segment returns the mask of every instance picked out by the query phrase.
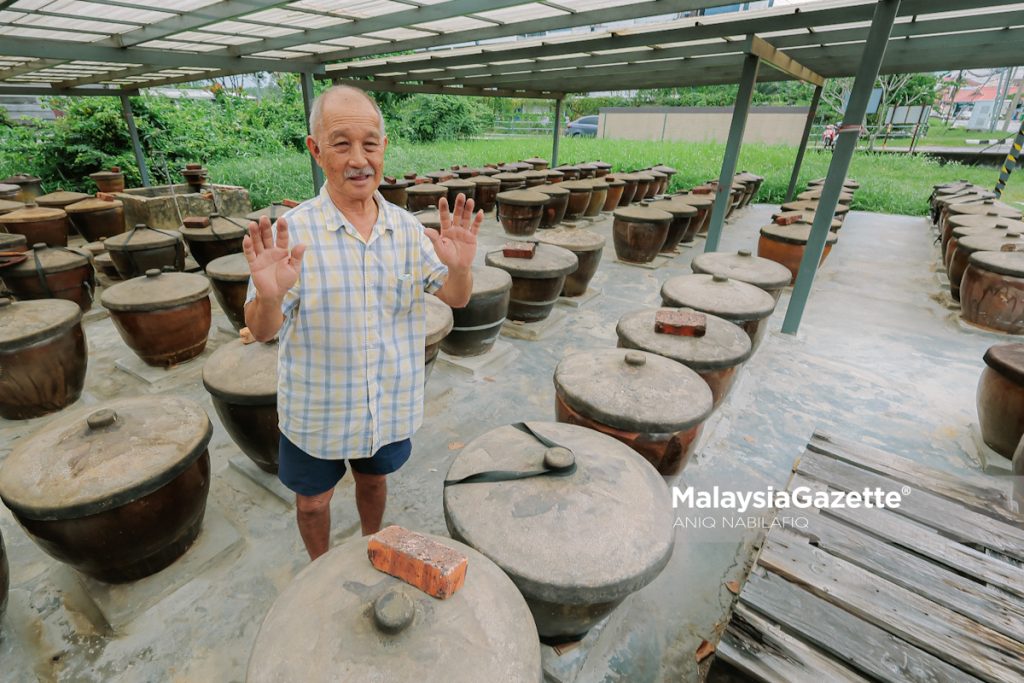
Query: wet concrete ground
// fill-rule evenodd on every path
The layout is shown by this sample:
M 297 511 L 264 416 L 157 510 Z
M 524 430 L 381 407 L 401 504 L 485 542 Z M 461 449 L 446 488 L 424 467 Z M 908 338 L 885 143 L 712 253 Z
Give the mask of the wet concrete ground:
M 941 290 L 935 267 L 938 252 L 926 219 L 852 212 L 818 279 L 798 336 L 778 334 L 790 293 L 784 293 L 762 346 L 745 366 L 729 397 L 707 423 L 698 452 L 674 486 L 747 490 L 785 487 L 792 464 L 814 429 L 865 442 L 949 471 L 982 466 L 970 429 L 976 421 L 974 394 L 985 348 L 1006 338 L 961 327 Z M 38 550 L 5 509 L 0 509 L 0 524 L 11 565 L 11 595 L 0 638 L 0 678 L 4 681 L 241 681 L 259 623 L 279 592 L 306 562 L 291 507 L 228 465 L 239 452 L 220 425 L 201 382 L 201 365 L 212 349 L 231 339 L 225 317 L 216 311 L 209 349 L 203 357 L 174 369 L 152 385 L 115 368 L 114 362 L 132 355 L 105 316 L 85 324 L 91 353 L 86 391 L 79 404 L 97 404 L 114 397 L 145 394 L 181 394 L 201 402 L 215 424 L 207 538 L 172 567 L 113 596 L 130 607 L 113 628 L 105 623 L 96 601 L 109 608 L 113 601 Z M 566 319 L 539 342 L 509 339 L 518 361 L 477 378 L 438 363 L 427 387 L 427 421 L 414 440 L 414 458 L 392 478 L 385 522 L 445 535 L 440 482 L 457 451 L 480 433 L 512 421 L 553 419 L 553 370 L 564 353 L 615 346 L 615 323 L 623 313 L 660 304 L 659 287 L 668 277 L 689 272 L 689 260 L 702 249 L 702 239 L 659 270 L 617 264 L 611 244 L 611 221 L 606 219 L 591 227 L 610 239 L 593 286 L 603 293 L 579 309 L 565 307 Z M 716 528 L 678 528 L 674 558 L 656 581 L 627 600 L 577 648 L 560 656 L 545 647 L 545 668 L 553 681 L 696 681 L 695 651 L 703 638 L 714 641 L 733 597 L 725 583 L 743 578 L 762 528 L 725 528 L 719 518 Z M 768 221 L 773 206 L 753 206 L 738 214 L 726 228 L 722 249 L 754 248 L 759 227 Z M 335 543 L 358 532 L 351 482 L 344 480 L 332 504 Z M 42 418 L 22 423 L 0 422 L 0 459 L 20 437 L 46 422 Z M 487 220 L 478 257 L 505 241 L 496 222 Z M 681 508 L 673 515 L 686 521 L 703 515 Z M 581 529 L 580 533 L 601 534 L 603 529 Z

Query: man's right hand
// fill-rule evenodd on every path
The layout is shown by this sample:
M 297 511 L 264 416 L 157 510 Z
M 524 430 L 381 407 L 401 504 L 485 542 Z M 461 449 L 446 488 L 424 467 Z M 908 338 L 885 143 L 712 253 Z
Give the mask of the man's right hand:
M 297 282 L 301 269 L 302 257 L 306 247 L 300 243 L 289 251 L 289 238 L 286 220 L 282 217 L 277 220 L 277 232 L 275 240 L 269 217 L 265 216 L 260 218 L 259 223 L 249 222 L 249 234 L 243 238 L 243 250 L 249 265 L 254 286 L 260 298 L 270 301 L 280 302 L 291 287 Z

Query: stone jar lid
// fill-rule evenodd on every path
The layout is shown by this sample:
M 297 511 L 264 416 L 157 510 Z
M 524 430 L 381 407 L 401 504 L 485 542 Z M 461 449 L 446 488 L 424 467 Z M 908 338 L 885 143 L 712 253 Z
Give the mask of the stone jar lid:
M 58 191 L 39 196 L 34 199 L 37 205 L 42 207 L 59 208 L 64 208 L 69 205 L 87 199 L 91 198 L 91 195 L 77 192 L 58 190 Z
M 42 178 L 26 174 L 16 174 L 0 180 L 0 183 L 5 184 L 12 184 L 20 186 L 24 184 L 39 182 Z
M 138 224 L 133 228 L 123 233 L 109 237 L 104 241 L 108 251 L 137 251 L 161 248 L 172 246 L 183 241 L 183 237 L 180 233 L 156 229 L 142 224 Z
M 157 269 L 148 269 L 146 274 L 117 284 L 104 291 L 101 297 L 101 302 L 104 307 L 113 311 L 143 312 L 165 309 L 188 304 L 206 298 L 211 290 L 209 282 L 203 275 L 175 272 L 162 272 Z
M 677 307 L 687 307 L 722 317 L 734 322 L 743 322 L 764 319 L 773 313 L 776 303 L 773 297 L 762 289 L 738 280 L 703 274 L 690 274 L 671 278 L 664 283 L 661 290 L 661 295 L 666 304 Z
M 244 253 L 239 252 L 216 258 L 209 262 L 205 269 L 206 275 L 215 280 L 234 282 L 247 282 L 252 275 Z
M 188 241 L 207 242 L 234 240 L 243 238 L 248 231 L 246 220 L 239 218 L 234 218 L 217 214 L 211 214 L 207 219 L 207 224 L 203 227 L 189 227 L 184 225 L 178 229 Z
M 455 550 L 469 559 L 465 582 L 458 592 L 442 601 L 374 568 L 368 557 L 368 537 L 350 539 L 305 568 L 284 588 L 260 625 L 248 666 L 247 683 L 353 681 L 399 683 L 442 681 L 449 683 L 479 683 L 487 681 L 538 683 L 542 679 L 540 645 L 531 612 L 514 584 L 498 566 L 476 550 L 450 538 L 427 536 L 431 540 Z
M 649 206 L 626 206 L 614 210 L 613 213 L 614 218 L 634 223 L 657 223 L 670 222 L 673 218 L 673 214 L 666 211 Z
M 426 326 L 425 345 L 429 346 L 437 343 L 446 337 L 453 327 L 453 316 L 451 307 L 432 294 L 426 296 Z
M 440 216 L 440 212 L 435 208 L 428 208 L 413 213 L 413 215 L 424 227 L 439 230 L 441 225 Z
M 539 477 L 506 482 L 449 486 L 444 489 L 444 510 L 450 533 L 490 558 L 506 573 L 526 596 L 559 604 L 590 604 L 616 601 L 648 584 L 661 572 L 671 556 L 674 540 L 669 490 L 657 470 L 632 449 L 612 437 L 590 429 L 563 423 L 530 422 L 528 427 L 563 448 L 550 448 L 512 426 L 503 426 L 483 434 L 458 452 L 445 478 L 449 481 L 492 470 L 535 471 L 542 469 L 545 461 L 573 459 L 577 468 L 571 475 Z
M 773 220 L 780 217 L 791 218 L 795 216 L 797 222 L 809 225 L 813 224 L 816 214 L 812 211 L 784 211 L 773 215 Z M 837 218 L 832 218 L 830 226 L 830 230 L 837 231 L 842 228 L 842 222 Z
M 763 177 L 746 171 L 741 171 L 734 174 L 734 180 L 744 183 L 755 182 L 763 179 Z
M 42 242 L 33 245 L 27 259 L 16 265 L 0 270 L 0 277 L 37 277 L 37 260 L 39 269 L 45 275 L 67 271 L 82 267 L 89 266 L 89 257 L 77 251 L 61 247 L 51 247 Z
M 1010 343 L 995 345 L 987 350 L 983 357 L 984 362 L 990 367 L 1006 377 L 1013 382 L 1024 386 L 1024 343 Z
M 15 302 L 8 298 L 0 298 L 0 352 L 10 353 L 60 335 L 81 322 L 81 309 L 73 302 L 62 299 L 43 299 Z
M 597 192 L 607 190 L 609 186 L 603 177 L 599 178 L 589 178 L 578 182 L 583 182 L 588 183 L 593 191 Z
M 804 245 L 808 242 L 813 225 L 809 223 L 794 223 L 787 225 L 779 225 L 774 223 L 765 226 L 760 229 L 760 234 L 773 240 L 791 244 Z M 835 244 L 838 240 L 838 235 L 830 229 L 826 241 L 827 244 Z
M 943 206 L 950 207 L 954 205 L 963 203 L 968 204 L 981 203 L 988 199 L 995 199 L 995 193 L 985 190 L 966 190 L 950 196 L 940 197 L 936 197 L 936 204 L 941 207 Z
M 476 185 L 477 184 L 467 179 L 455 178 L 438 183 L 442 186 L 451 189 L 461 190 L 475 189 Z
M 472 296 L 483 296 L 505 292 L 510 290 L 512 286 L 512 277 L 508 272 L 499 268 L 488 266 L 474 266 L 472 270 L 473 283 Z
M 104 170 L 88 174 L 92 180 L 113 180 L 123 178 L 124 176 L 123 172 L 119 171 Z
M 211 395 L 230 404 L 255 406 L 276 404 L 278 383 L 278 342 L 244 344 L 239 338 L 219 347 L 204 364 L 202 374 L 204 386 Z
M 988 271 L 1003 275 L 1020 278 L 1024 278 L 1024 252 L 979 251 L 971 254 L 969 258 L 969 264 Z
M 736 324 L 717 316 L 706 314 L 706 333 L 701 337 L 680 336 L 655 332 L 655 318 L 658 311 L 664 309 L 647 309 L 624 315 L 618 322 L 616 329 L 620 344 L 625 348 L 641 350 L 671 359 L 697 371 L 707 371 L 733 367 L 747 360 L 752 355 L 752 344 L 746 332 Z
M 386 179 L 382 181 L 378 187 L 384 190 L 395 190 L 407 188 L 413 184 L 413 181 L 402 178 L 395 178 L 393 182 L 388 182 Z
M 5 215 L 24 208 L 25 204 L 21 202 L 8 200 L 0 199 L 0 215 Z
M 1024 233 L 1024 221 L 1003 216 L 997 214 L 991 215 L 987 214 L 971 214 L 951 215 L 948 220 L 955 233 L 956 228 L 998 228 L 1011 231 Z
M 511 191 L 502 192 L 497 195 L 497 200 L 500 204 L 504 204 L 518 206 L 541 206 L 548 203 L 550 196 L 544 193 L 531 190 L 509 190 Z
M 691 267 L 695 273 L 723 276 L 745 282 L 766 290 L 777 290 L 789 284 L 792 276 L 788 268 L 775 261 L 753 255 L 750 250 L 740 250 L 736 253 L 722 252 L 704 252 L 693 259 Z
M 558 180 L 563 179 L 565 175 L 562 171 L 555 169 L 549 169 L 544 172 L 549 182 L 553 179 Z
M 537 157 L 521 160 L 525 163 L 527 163 L 532 166 L 538 164 L 548 164 L 549 162 L 548 160 L 543 158 Z
M 843 180 L 843 187 L 850 188 L 855 190 L 860 188 L 860 183 L 853 179 L 848 178 Z M 808 186 L 822 185 L 826 182 L 826 178 L 819 178 L 808 182 Z
M 413 195 L 446 196 L 449 188 L 439 184 L 429 183 L 423 183 L 421 184 L 415 184 L 407 188 L 407 194 Z
M 561 227 L 538 232 L 533 238 L 538 242 L 563 248 L 577 253 L 597 251 L 603 248 L 606 243 L 606 238 L 600 234 L 581 228 L 570 228 Z
M 996 200 L 986 199 L 976 203 L 960 203 L 950 204 L 948 210 L 951 215 L 965 214 L 972 215 L 985 215 L 990 216 L 995 215 L 1020 220 L 1022 216 L 1021 211 Z
M 674 218 L 695 216 L 698 212 L 697 208 L 690 205 L 677 198 L 673 198 L 650 203 L 649 207 L 655 209 L 665 211 L 671 214 Z
M 526 176 L 522 173 L 506 171 L 493 175 L 492 177 L 500 181 L 521 181 L 525 182 Z
M 645 171 L 637 171 L 632 174 L 637 180 L 642 182 L 647 181 L 649 182 L 654 180 L 657 178 L 652 174 Z
M 21 189 L 19 185 L 13 184 L 9 184 L 0 182 L 0 195 L 7 194 L 13 194 L 19 192 Z
M 536 186 L 529 191 L 544 193 L 550 197 L 560 197 L 569 195 L 570 191 L 562 187 L 561 188 L 562 183 L 555 184 Z
M 65 206 L 64 209 L 69 215 L 92 213 L 120 208 L 124 205 L 122 201 L 116 199 L 108 200 L 88 196 L 80 201 Z
M 598 169 L 612 169 L 612 164 L 598 160 L 589 163 Z
M 819 206 L 819 201 L 815 200 L 799 200 L 782 204 L 781 207 L 784 211 L 798 211 L 815 213 Z M 844 214 L 850 211 L 850 207 L 838 203 L 834 212 L 836 214 Z
M 798 194 L 797 196 L 797 200 L 820 200 L 824 189 L 819 188 L 817 189 L 807 190 Z M 849 202 L 853 200 L 853 195 L 847 192 L 841 192 L 839 196 L 839 202 Z
M 480 175 L 491 176 L 497 175 L 500 171 L 497 168 L 489 166 L 484 166 L 477 169 L 477 171 Z
M 558 183 L 561 187 L 573 193 L 593 193 L 593 188 L 589 180 L 571 180 Z
M 689 429 L 706 419 L 712 410 L 712 393 L 707 383 L 691 369 L 663 356 L 638 350 L 616 348 L 575 353 L 562 358 L 555 370 L 554 383 L 568 405 L 579 413 L 620 430 L 650 433 L 667 433 Z
M 21 224 L 60 219 L 64 218 L 68 215 L 63 209 L 50 207 L 42 207 L 33 202 L 24 205 L 24 207 L 4 214 L 0 217 L 0 222 L 10 224 Z
M 0 232 L 0 251 L 19 250 L 24 251 L 27 244 L 27 240 L 25 236 L 17 233 L 10 233 Z
M 683 194 L 672 195 L 672 200 L 679 200 L 698 209 L 712 207 L 714 200 L 714 195 L 710 194 L 706 195 L 689 193 L 681 193 Z
M 475 185 L 480 186 L 500 186 L 500 181 L 493 176 L 479 175 L 469 178 L 469 181 Z
M 1005 238 L 1009 231 L 1006 227 L 955 227 L 952 232 L 952 236 L 958 240 L 962 239 L 969 236 L 983 236 L 987 238 L 994 237 L 1001 237 Z M 1017 230 L 1012 231 L 1017 233 Z
M 206 449 L 212 435 L 212 424 L 200 404 L 178 397 L 142 395 L 119 399 L 97 406 L 87 406 L 54 416 L 45 426 L 18 442 L 0 469 L 0 498 L 21 516 L 37 520 L 52 520 L 84 517 L 124 505 L 152 493 L 171 481 L 198 459 Z
M 521 175 L 527 180 L 536 180 L 540 179 L 545 180 L 547 179 L 547 171 L 533 170 L 526 170 L 521 172 Z
M 976 252 L 995 251 L 1001 251 L 1004 245 L 1012 245 L 1017 249 L 1024 250 L 1024 239 L 1020 233 L 1006 231 L 1002 234 L 992 235 L 982 234 L 968 235 L 958 241 L 958 247 L 965 255 Z
M 280 203 L 274 203 L 266 207 L 246 214 L 245 217 L 248 221 L 257 221 L 264 216 L 269 217 L 272 223 L 292 209 L 290 207 Z
M 672 167 L 662 164 L 660 164 L 653 167 L 653 170 L 657 171 L 669 176 L 676 174 L 678 170 Z
M 605 176 L 600 179 L 605 182 L 609 187 L 621 187 L 626 185 L 626 181 L 619 178 L 608 175 Z
M 501 268 L 507 272 L 513 277 L 519 277 L 527 279 L 540 279 L 557 277 L 575 272 L 578 266 L 578 258 L 572 251 L 559 247 L 541 243 L 537 245 L 533 258 L 527 259 L 522 258 L 506 257 L 500 249 L 486 254 L 485 259 L 486 265 Z
M 668 175 L 657 170 L 652 168 L 653 169 L 648 169 L 643 172 L 652 176 L 656 179 L 668 178 Z

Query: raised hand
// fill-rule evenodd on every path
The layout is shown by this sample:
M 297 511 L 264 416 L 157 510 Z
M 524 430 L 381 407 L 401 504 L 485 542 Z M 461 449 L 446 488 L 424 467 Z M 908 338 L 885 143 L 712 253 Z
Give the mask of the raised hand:
M 474 201 L 460 193 L 456 198 L 454 212 L 450 214 L 447 199 L 443 197 L 438 202 L 440 221 L 440 231 L 429 228 L 425 228 L 425 233 L 432 243 L 439 259 L 452 271 L 467 271 L 471 268 L 476 252 L 478 231 L 483 220 L 483 211 L 477 211 L 474 217 Z
M 289 251 L 289 237 L 286 219 L 282 217 L 277 220 L 277 232 L 275 241 L 269 217 L 263 215 L 258 222 L 249 222 L 249 234 L 243 238 L 243 250 L 248 262 L 255 288 L 261 297 L 270 300 L 281 300 L 290 288 L 297 282 L 301 269 L 301 262 L 306 245 L 298 244 Z

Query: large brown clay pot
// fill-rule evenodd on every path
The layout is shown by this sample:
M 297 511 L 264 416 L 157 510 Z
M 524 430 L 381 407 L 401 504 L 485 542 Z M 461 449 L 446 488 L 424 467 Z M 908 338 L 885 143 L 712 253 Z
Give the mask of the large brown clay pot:
M 87 406 L 54 418 L 39 430 L 19 441 L 0 469 L 0 496 L 29 535 L 45 553 L 102 582 L 119 583 L 137 580 L 167 567 L 186 551 L 198 535 L 203 518 L 210 481 L 208 446 L 213 430 L 208 417 L 199 404 L 181 398 L 134 396 L 95 406 Z
M 538 157 L 532 157 L 534 158 L 524 159 L 523 163 L 529 164 L 534 171 L 544 171 L 548 170 L 549 164 L 550 162 L 546 159 Z
M 963 275 L 967 267 L 971 255 L 977 252 L 1011 250 L 1024 251 L 1024 241 L 1020 233 L 1012 232 L 994 231 L 1001 234 L 979 234 L 971 235 L 958 239 L 950 256 L 947 272 L 951 295 L 954 300 L 960 301 L 960 288 Z
M 589 201 L 583 215 L 586 217 L 598 217 L 606 202 L 609 186 L 603 179 L 594 178 L 590 181 L 592 193 Z
M 595 179 L 598 167 L 591 163 L 583 163 L 581 164 L 577 164 L 576 166 L 580 174 L 578 178 L 582 180 L 587 179 Z
M 553 169 L 563 174 L 563 180 L 566 181 L 581 179 L 581 172 L 580 168 L 574 165 L 562 165 Z
M 535 188 L 543 185 L 547 183 L 547 172 L 538 170 L 528 170 L 520 172 L 524 178 L 525 188 Z
M 736 253 L 722 252 L 706 252 L 695 257 L 691 263 L 691 268 L 694 273 L 722 276 L 750 284 L 766 291 L 778 302 L 784 288 L 790 283 L 792 275 L 787 267 L 773 260 L 754 256 L 750 250 L 740 250 Z
M 691 220 L 687 229 L 680 242 L 686 244 L 693 242 L 696 236 L 706 234 L 714 199 L 711 194 L 687 193 L 671 196 L 672 200 L 680 201 L 695 208 L 697 213 Z
M 9 583 L 9 567 L 6 555 L 6 551 L 3 540 L 2 534 L 0 534 L 0 625 L 1 627 L 6 610 L 8 597 Z M 0 628 L 0 633 L 2 633 L 2 628 Z
M 620 205 L 621 199 L 626 186 L 626 182 L 618 178 L 606 175 L 602 178 L 608 186 L 608 192 L 605 199 L 605 202 L 601 209 L 602 212 L 611 212 Z
M 663 194 L 669 191 L 672 179 L 678 172 L 678 170 L 664 164 L 658 164 L 651 169 L 657 171 L 665 175 L 666 179 L 661 189 L 661 193 Z
M 652 199 L 663 194 L 668 182 L 668 175 L 652 169 L 644 170 L 644 173 L 653 177 L 654 179 L 648 192 L 648 199 Z
M 561 183 L 554 185 L 543 185 L 536 188 L 537 191 L 546 195 L 550 198 L 544 206 L 542 218 L 538 227 L 542 229 L 549 229 L 554 228 L 563 220 L 567 208 L 570 195 L 570 191 L 561 187 Z
M 125 224 L 123 203 L 117 199 L 88 198 L 65 207 L 71 222 L 77 231 L 88 241 L 92 242 L 123 233 L 126 228 Z
M 426 295 L 426 302 L 425 363 L 425 381 L 429 379 L 443 340 L 451 332 L 453 325 L 453 313 L 451 307 L 434 295 Z
M 210 280 L 215 298 L 232 325 L 237 331 L 245 327 L 244 306 L 251 274 L 247 259 L 242 252 L 221 257 L 210 262 L 206 267 L 206 274 Z
M 67 210 L 68 206 L 81 201 L 91 198 L 91 195 L 78 192 L 60 190 L 36 197 L 34 201 L 38 206 L 46 208 L 54 208 Z
M 945 197 L 937 198 L 933 212 L 935 218 L 934 222 L 940 229 L 940 231 L 944 231 L 949 217 L 949 206 L 962 203 L 967 204 L 979 204 L 986 200 L 996 200 L 995 195 L 991 191 L 979 188 L 956 193 Z
M 189 247 L 189 251 L 200 267 L 204 268 L 215 259 L 235 253 L 241 253 L 243 239 L 247 233 L 247 220 L 212 214 L 208 217 L 204 216 L 186 217 L 180 231 Z
M 408 205 L 407 207 L 410 212 L 415 212 L 438 206 L 439 200 L 443 197 L 447 197 L 448 193 L 448 188 L 441 185 L 430 183 L 423 183 L 410 186 L 407 190 Z
M 992 219 L 1000 219 L 1021 220 L 1022 216 L 1021 212 L 1016 209 L 996 200 L 988 199 L 975 203 L 961 203 L 948 205 L 946 215 L 941 225 L 941 244 L 940 248 L 944 250 L 952 234 L 953 224 L 950 219 L 957 216 L 986 216 Z
M 477 184 L 467 179 L 454 178 L 441 183 L 442 186 L 447 188 L 447 199 L 450 210 L 454 210 L 456 200 L 459 194 L 464 195 L 466 199 L 475 199 Z
M 89 174 L 90 179 L 95 183 L 99 192 L 112 193 L 120 193 L 125 191 L 125 178 L 119 167 L 114 167 L 107 171 L 100 171 Z
M 218 348 L 205 363 L 203 369 L 203 384 L 211 396 L 216 413 L 231 438 L 241 451 L 263 470 L 274 475 L 277 471 L 280 437 L 277 407 L 278 342 L 245 344 L 240 340 L 234 340 Z
M 0 216 L 25 208 L 25 204 L 15 201 L 0 199 Z
M 458 452 L 445 478 L 455 482 L 470 475 L 497 470 L 532 472 L 564 467 L 562 476 L 545 476 L 511 481 L 449 485 L 444 490 L 445 521 L 452 537 L 468 543 L 499 565 L 517 586 L 532 610 L 542 642 L 553 643 L 576 640 L 611 613 L 626 597 L 654 580 L 669 561 L 674 544 L 669 490 L 657 472 L 632 449 L 598 432 L 569 424 L 530 421 L 528 428 L 554 446 L 548 446 L 516 426 L 504 426 L 483 434 Z M 519 681 L 502 673 L 498 677 L 469 679 L 473 681 Z M 614 534 L 601 531 L 615 528 Z
M 792 276 L 790 283 L 795 282 L 797 277 L 812 227 L 810 223 L 795 223 L 787 225 L 780 225 L 773 223 L 761 228 L 757 251 L 757 256 L 774 261 L 786 267 L 790 272 Z M 838 235 L 833 231 L 829 231 L 819 265 L 824 263 L 832 248 L 838 239 Z
M 40 243 L 34 245 L 26 260 L 16 265 L 0 269 L 0 277 L 19 300 L 42 299 L 63 299 L 76 303 L 84 313 L 91 308 L 96 284 L 94 271 L 89 258 L 80 252 L 62 247 L 50 247 Z
M 103 292 L 101 302 L 110 312 L 114 325 L 127 345 L 147 364 L 155 366 L 171 366 L 191 359 L 201 354 L 205 347 L 211 324 L 210 284 L 204 276 L 185 273 L 163 273 L 155 269 L 149 269 L 144 276 L 131 279 L 113 286 Z
M 128 279 L 142 275 L 148 270 L 169 268 L 176 271 L 184 270 L 185 263 L 185 244 L 180 231 L 171 232 L 149 227 L 144 224 L 138 224 L 130 230 L 106 239 L 105 245 L 113 263 L 122 279 Z
M 442 168 L 437 171 L 427 173 L 425 177 L 429 178 L 431 183 L 440 184 L 455 177 L 455 175 L 451 170 Z
M 673 254 L 689 230 L 690 224 L 697 214 L 697 209 L 676 198 L 651 203 L 649 207 L 667 212 L 672 216 L 665 242 L 660 249 L 661 253 Z
M 378 189 L 385 200 L 393 204 L 402 208 L 406 208 L 408 204 L 407 191 L 412 184 L 410 181 L 403 179 L 385 178 L 383 182 L 379 185 Z
M 41 179 L 38 177 L 26 174 L 17 174 L 0 180 L 0 184 L 17 186 L 20 189 L 12 199 L 26 204 L 34 201 L 35 198 L 43 194 L 42 190 Z
M 775 299 L 762 289 L 746 283 L 720 276 L 693 274 L 673 277 L 665 282 L 661 290 L 663 305 L 680 308 L 690 308 L 724 318 L 740 326 L 748 334 L 755 350 L 767 331 L 767 322 L 775 307 Z
M 815 200 L 798 200 L 782 204 L 780 208 L 784 211 L 797 211 L 811 213 L 815 213 L 818 208 L 819 202 Z M 844 222 L 845 218 L 849 211 L 849 207 L 841 204 L 837 204 L 834 215 L 834 218 L 840 221 L 840 223 Z
M 512 286 L 507 317 L 511 320 L 525 322 L 537 322 L 547 318 L 557 301 L 564 286 L 566 276 L 574 272 L 578 266 L 578 260 L 575 254 L 565 249 L 545 244 L 538 244 L 533 258 L 520 258 L 504 255 L 501 250 L 488 253 L 485 258 L 486 265 L 501 268 L 512 276 Z
M 637 203 L 643 201 L 653 196 L 653 192 L 657 187 L 657 182 L 653 175 L 643 172 L 631 174 L 637 179 L 637 190 L 632 202 Z
M 470 180 L 476 186 L 475 195 L 475 208 L 488 213 L 495 209 L 497 195 L 500 189 L 500 181 L 485 175 L 479 175 L 471 178 Z
M 86 342 L 81 325 L 81 309 L 69 301 L 54 299 L 14 302 L 6 298 L 0 298 L 0 378 L 0 417 L 11 420 L 35 418 L 64 408 L 78 399 L 83 389 L 87 366 Z
M 998 231 L 1003 233 L 1012 232 L 1024 234 L 1024 221 L 1016 220 L 998 216 L 980 215 L 959 215 L 950 217 L 949 222 L 951 233 L 950 237 L 942 251 L 943 265 L 948 268 L 950 259 L 959 239 L 971 234 L 986 233 L 994 234 Z
M 544 213 L 544 209 L 549 200 L 549 195 L 531 190 L 515 190 L 506 192 L 502 192 L 497 195 L 497 216 L 507 234 L 518 236 L 526 236 L 533 235 L 539 227 Z
M 960 285 L 961 316 L 966 322 L 985 328 L 1015 334 L 1024 334 L 1024 252 L 977 252 L 971 255 Z
M 843 187 L 850 191 L 854 191 L 862 187 L 856 179 L 846 178 L 843 182 Z M 809 187 L 819 186 L 823 186 L 827 179 L 823 177 L 809 181 L 808 184 Z
M 578 262 L 577 270 L 566 277 L 560 296 L 569 297 L 581 296 L 587 292 L 591 280 L 596 273 L 600 262 L 606 240 L 602 235 L 580 228 L 558 228 L 540 233 L 536 238 L 539 242 L 569 250 L 577 256 Z
M 24 235 L 13 233 L 8 233 L 0 232 L 0 252 L 24 252 L 28 250 L 27 241 Z
M 614 179 L 623 182 L 623 191 L 619 198 L 618 207 L 623 207 L 629 205 L 633 200 L 637 192 L 638 180 L 634 174 L 623 174 L 619 174 L 606 176 L 604 180 Z
M 556 184 L 562 182 L 565 178 L 565 174 L 561 171 L 550 169 L 546 171 L 546 182 L 549 184 Z
M 617 258 L 621 261 L 636 263 L 649 263 L 658 255 L 665 243 L 673 217 L 671 213 L 650 207 L 642 206 L 631 206 L 617 209 L 613 212 L 613 243 Z
M 659 355 L 680 363 L 695 371 L 709 385 L 713 398 L 713 406 L 717 407 L 727 395 L 735 380 L 740 367 L 750 356 L 753 350 L 750 339 L 743 329 L 731 322 L 713 315 L 705 314 L 706 332 L 700 336 L 690 336 L 686 334 L 673 334 L 664 327 L 656 326 L 656 319 L 659 309 L 647 309 L 624 315 L 617 323 L 618 347 L 640 350 Z M 691 309 L 666 309 L 686 311 Z
M 616 438 L 640 453 L 664 476 L 673 476 L 682 471 L 695 448 L 705 420 L 712 412 L 713 404 L 712 392 L 706 382 L 692 370 L 668 358 L 638 350 L 609 349 L 576 353 L 564 357 L 555 369 L 556 420 L 589 428 Z
M 0 182 L 0 201 L 4 201 L 23 205 L 23 203 L 16 200 L 21 190 L 20 186 L 13 184 L 9 184 Z
M 442 552 L 466 558 L 468 566 L 461 589 L 446 600 L 438 599 L 374 567 L 368 539 L 363 536 L 345 541 L 299 573 L 283 590 L 264 619 L 253 645 L 245 679 L 247 683 L 374 681 L 393 683 L 415 683 L 441 681 L 448 683 L 477 683 L 496 681 L 539 683 L 543 680 L 538 634 L 524 599 L 506 573 L 473 548 L 451 539 L 422 534 L 422 544 L 435 543 L 445 547 Z M 404 530 L 389 526 L 381 534 Z
M 1024 433 L 1024 343 L 994 345 L 985 352 L 984 359 L 987 367 L 982 371 L 977 389 L 976 401 L 981 432 L 984 442 L 1002 456 L 1011 459 Z
M 500 182 L 500 192 L 507 192 L 524 188 L 526 184 L 526 180 L 524 174 L 505 171 L 497 174 L 492 177 Z
M 507 317 L 509 307 L 512 278 L 505 270 L 487 266 L 478 266 L 473 268 L 473 288 L 469 303 L 464 308 L 452 309 L 453 326 L 448 335 L 441 340 L 441 349 L 449 355 L 463 357 L 482 355 L 491 350 L 498 338 L 502 325 Z
M 591 163 L 596 167 L 595 178 L 602 178 L 608 175 L 612 168 L 612 164 L 598 160 Z
M 23 208 L 0 215 L 0 227 L 8 232 L 21 234 L 25 236 L 29 244 L 43 243 L 53 246 L 67 246 L 70 223 L 66 212 L 62 209 L 40 207 L 33 203 L 29 203 Z
M 589 205 L 593 193 L 593 189 L 591 183 L 583 180 L 568 180 L 558 184 L 564 189 L 568 190 L 570 193 L 564 218 L 567 220 L 575 220 L 583 216 Z
M 752 201 L 758 189 L 763 181 L 763 177 L 744 171 L 742 171 L 734 175 L 734 182 L 738 182 L 744 184 L 745 192 L 740 204 L 741 208 L 748 206 Z

